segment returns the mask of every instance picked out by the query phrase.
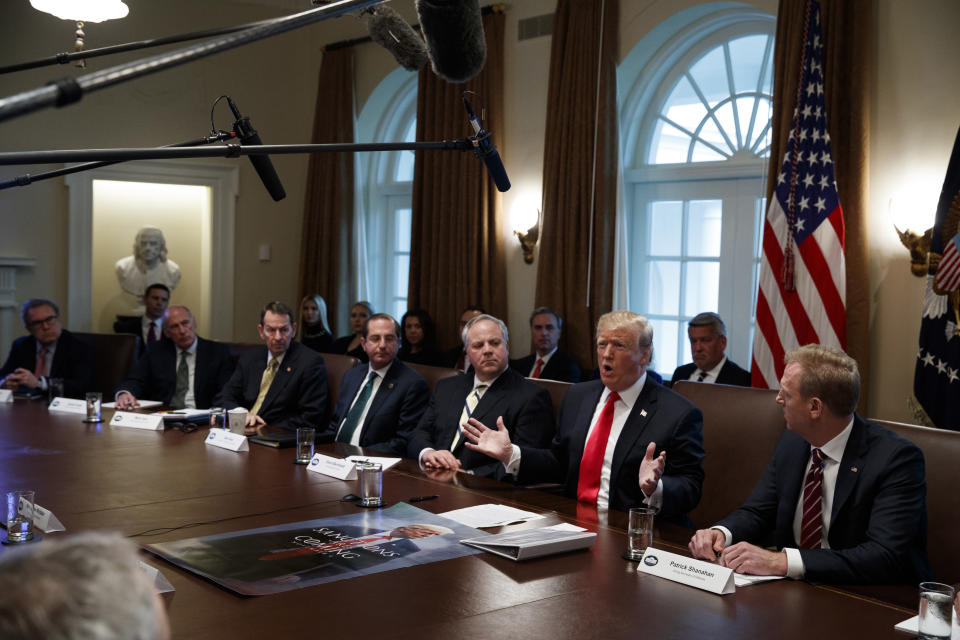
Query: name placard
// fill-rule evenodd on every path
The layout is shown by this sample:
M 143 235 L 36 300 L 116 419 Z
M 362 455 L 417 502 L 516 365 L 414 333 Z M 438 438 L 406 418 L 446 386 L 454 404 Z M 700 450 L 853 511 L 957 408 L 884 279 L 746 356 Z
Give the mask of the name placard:
M 327 456 L 317 453 L 311 460 L 307 467 L 308 470 L 314 472 L 344 480 L 352 480 L 357 478 L 356 468 L 353 462 L 346 460 Z
M 45 533 L 57 531 L 64 531 L 65 527 L 63 525 L 50 510 L 44 508 L 34 502 L 33 509 L 33 525 Z M 29 509 L 25 500 L 21 499 L 18 505 L 18 512 L 22 515 L 27 516 Z
M 715 564 L 648 547 L 638 567 L 638 571 L 667 579 L 721 595 L 735 592 L 735 585 L 732 569 Z
M 85 400 L 60 397 L 56 397 L 49 403 L 48 411 L 58 413 L 77 414 L 86 416 L 87 409 Z
M 8 389 L 0 389 L 0 403 L 13 403 L 13 394 L 12 390 Z
M 211 429 L 205 441 L 205 444 L 234 451 L 249 451 L 249 445 L 246 437 L 223 429 Z
M 163 415 L 153 414 L 146 414 L 120 411 L 116 411 L 109 424 L 113 427 L 122 427 L 149 430 L 164 430 Z

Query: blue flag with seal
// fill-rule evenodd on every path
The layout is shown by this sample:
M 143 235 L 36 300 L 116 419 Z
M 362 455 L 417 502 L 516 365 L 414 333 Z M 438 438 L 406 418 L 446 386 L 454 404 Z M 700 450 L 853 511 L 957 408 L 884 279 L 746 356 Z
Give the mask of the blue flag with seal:
M 914 396 L 919 406 L 915 406 L 919 421 L 942 428 L 960 430 L 960 131 L 958 131 L 939 200 L 930 243 L 927 285 L 924 299 L 914 382 Z

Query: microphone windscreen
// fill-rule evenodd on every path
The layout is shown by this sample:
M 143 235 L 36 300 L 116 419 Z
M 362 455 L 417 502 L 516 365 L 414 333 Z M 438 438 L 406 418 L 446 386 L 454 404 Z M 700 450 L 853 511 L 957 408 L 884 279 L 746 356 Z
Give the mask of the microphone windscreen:
M 421 28 L 434 72 L 439 76 L 450 82 L 464 82 L 476 76 L 483 68 L 486 58 L 486 43 L 481 14 L 478 0 L 416 0 L 416 7 Z
M 378 5 L 371 10 L 367 24 L 368 32 L 372 40 L 390 52 L 400 66 L 411 71 L 417 71 L 426 64 L 428 57 L 424 42 L 414 30 L 402 17 L 396 10 L 384 5 Z

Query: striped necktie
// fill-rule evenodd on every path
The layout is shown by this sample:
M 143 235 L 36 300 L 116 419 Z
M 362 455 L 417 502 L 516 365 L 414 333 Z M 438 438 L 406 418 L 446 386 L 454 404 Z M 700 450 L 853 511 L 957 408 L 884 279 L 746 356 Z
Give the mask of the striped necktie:
M 263 373 L 257 398 L 249 413 L 257 416 L 272 383 L 279 364 L 276 357 L 272 357 L 268 366 Z
M 450 451 L 454 451 L 461 441 L 460 434 L 461 425 L 465 424 L 468 421 L 476 407 L 482 395 L 483 390 L 487 388 L 487 384 L 483 383 L 476 386 L 471 393 L 467 396 L 457 429 L 456 429 L 453 440 L 450 446 Z
M 815 448 L 812 452 L 810 468 L 805 479 L 803 493 L 803 509 L 801 523 L 801 535 L 799 545 L 799 549 L 816 549 L 821 547 L 822 535 L 822 484 L 824 455 L 819 448 Z

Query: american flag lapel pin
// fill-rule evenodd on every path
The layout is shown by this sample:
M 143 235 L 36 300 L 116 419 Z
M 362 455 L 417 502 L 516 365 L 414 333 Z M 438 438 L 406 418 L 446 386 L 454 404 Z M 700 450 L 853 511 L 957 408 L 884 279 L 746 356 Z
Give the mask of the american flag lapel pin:
M 858 468 L 855 466 L 854 466 L 850 468 L 851 472 L 856 473 L 858 472 Z
M 292 369 L 289 365 L 286 369 L 286 370 L 289 374 L 292 370 Z
M 387 390 L 392 390 L 394 387 L 394 383 L 389 383 L 387 388 L 389 389 Z
M 647 412 L 645 410 L 641 409 L 640 415 L 642 416 L 640 417 L 645 417 L 647 416 Z

